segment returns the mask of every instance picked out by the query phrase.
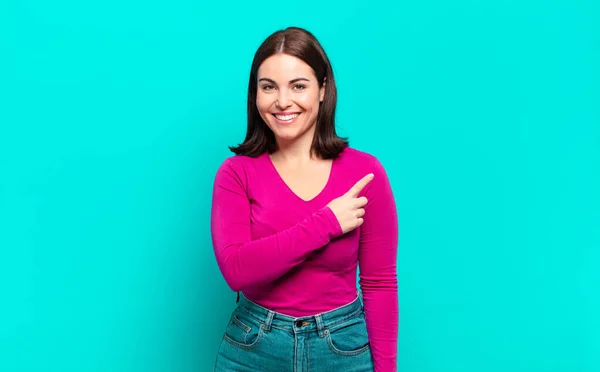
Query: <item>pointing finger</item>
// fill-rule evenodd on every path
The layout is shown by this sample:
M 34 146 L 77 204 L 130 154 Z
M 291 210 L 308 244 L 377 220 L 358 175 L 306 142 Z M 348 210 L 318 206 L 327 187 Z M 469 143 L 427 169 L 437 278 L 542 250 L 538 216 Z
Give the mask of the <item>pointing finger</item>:
M 375 176 L 371 173 L 364 177 L 353 186 L 346 194 L 348 196 L 355 197 L 359 196 L 358 195 L 362 190 L 374 177 Z

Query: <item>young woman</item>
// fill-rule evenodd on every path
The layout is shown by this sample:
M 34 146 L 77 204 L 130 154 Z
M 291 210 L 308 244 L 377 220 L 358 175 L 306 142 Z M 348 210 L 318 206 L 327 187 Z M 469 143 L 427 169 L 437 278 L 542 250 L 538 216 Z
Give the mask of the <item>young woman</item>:
M 217 356 L 215 371 L 264 372 L 336 371 L 345 372 L 390 372 L 396 370 L 397 338 L 399 318 L 396 267 L 398 232 L 396 209 L 391 187 L 384 169 L 376 157 L 350 147 L 346 140 L 337 136 L 334 121 L 337 96 L 332 67 L 322 47 L 312 34 L 300 28 L 289 28 L 270 35 L 257 50 L 251 68 L 248 93 L 248 127 L 244 143 L 230 149 L 236 154 L 223 162 L 215 177 L 211 222 L 214 251 L 221 271 L 231 289 L 238 292 L 238 304 L 225 331 Z M 361 292 L 356 288 L 357 265 Z

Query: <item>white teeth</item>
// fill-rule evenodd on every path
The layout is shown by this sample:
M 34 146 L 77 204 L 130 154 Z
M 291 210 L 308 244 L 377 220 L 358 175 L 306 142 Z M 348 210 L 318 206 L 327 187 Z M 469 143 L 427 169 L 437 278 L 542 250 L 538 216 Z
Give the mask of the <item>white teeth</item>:
M 284 116 L 279 115 L 275 115 L 278 120 L 285 121 L 290 121 L 300 115 L 298 114 L 294 114 L 290 115 L 286 115 Z

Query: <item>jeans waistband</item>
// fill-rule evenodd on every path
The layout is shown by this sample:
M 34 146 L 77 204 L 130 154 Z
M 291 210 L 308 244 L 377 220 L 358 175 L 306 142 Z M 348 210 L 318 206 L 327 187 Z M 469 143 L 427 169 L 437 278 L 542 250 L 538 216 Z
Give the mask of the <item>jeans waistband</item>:
M 332 310 L 315 315 L 299 317 L 294 317 L 273 311 L 262 306 L 252 301 L 240 293 L 238 307 L 252 316 L 262 323 L 265 332 L 269 332 L 272 327 L 296 333 L 311 332 L 317 331 L 320 337 L 323 337 L 327 329 L 347 320 L 360 315 L 364 310 L 359 292 L 357 298 L 348 304 Z

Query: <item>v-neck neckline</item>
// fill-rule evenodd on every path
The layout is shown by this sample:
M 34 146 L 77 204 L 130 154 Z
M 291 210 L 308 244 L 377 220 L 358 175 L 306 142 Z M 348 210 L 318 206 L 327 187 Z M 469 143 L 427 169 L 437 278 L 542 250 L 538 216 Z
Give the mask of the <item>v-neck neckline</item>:
M 269 153 L 265 152 L 263 155 L 267 163 L 269 168 L 273 171 L 275 175 L 278 180 L 287 191 L 289 193 L 296 199 L 303 203 L 311 203 L 316 201 L 322 197 L 330 187 L 332 182 L 336 163 L 336 159 L 332 160 L 327 181 L 325 185 L 315 196 L 308 200 L 302 198 L 295 192 L 292 189 L 285 181 L 277 169 L 271 158 Z

